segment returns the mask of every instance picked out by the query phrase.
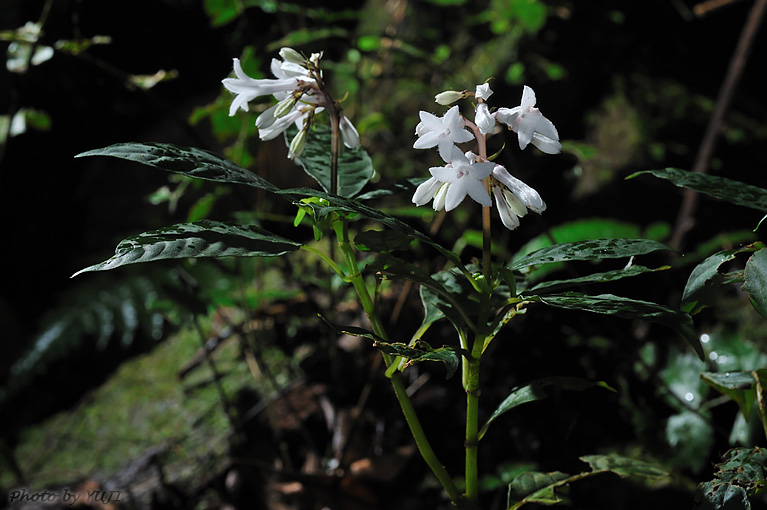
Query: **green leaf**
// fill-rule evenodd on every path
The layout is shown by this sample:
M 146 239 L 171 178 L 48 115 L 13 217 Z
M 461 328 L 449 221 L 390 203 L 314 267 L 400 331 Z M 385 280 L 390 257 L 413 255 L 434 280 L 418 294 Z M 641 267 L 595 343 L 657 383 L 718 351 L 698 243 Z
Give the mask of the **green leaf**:
M 159 260 L 210 257 L 229 257 L 278 256 L 298 249 L 301 244 L 278 236 L 254 225 L 242 226 L 204 220 L 199 222 L 179 224 L 128 238 L 119 243 L 114 256 L 103 262 L 78 271 L 73 277 L 85 272 L 109 270 L 129 264 L 155 261 Z
M 220 155 L 198 149 L 181 147 L 168 144 L 140 143 L 124 143 L 82 153 L 75 157 L 96 156 L 110 156 L 137 162 L 147 165 L 196 178 L 213 181 L 244 184 L 281 195 L 295 202 L 301 197 L 314 197 L 326 199 L 330 205 L 326 206 L 316 205 L 312 206 L 318 218 L 335 211 L 359 214 L 364 217 L 378 222 L 403 234 L 431 245 L 458 267 L 464 267 L 457 255 L 431 240 L 428 236 L 414 229 L 405 223 L 365 204 L 347 197 L 331 195 L 325 192 L 308 188 L 299 188 L 282 190 L 251 172 L 238 166 Z
M 645 478 L 654 479 L 665 477 L 668 473 L 651 464 L 641 461 L 618 456 L 591 455 L 580 458 L 590 465 L 592 471 L 571 475 L 560 472 L 547 473 L 527 472 L 516 477 L 509 485 L 509 492 L 507 506 L 508 510 L 515 510 L 527 503 L 536 503 L 546 505 L 553 505 L 563 500 L 558 492 L 564 486 L 581 479 L 600 474 L 612 472 L 622 477 L 636 476 Z
M 305 149 L 296 161 L 306 172 L 319 183 L 326 192 L 330 192 L 330 169 L 332 133 L 330 127 L 323 125 L 316 125 L 314 130 L 309 131 Z M 338 166 L 338 195 L 345 197 L 351 197 L 357 195 L 371 179 L 374 173 L 372 161 L 365 150 L 361 146 L 354 149 L 343 148 L 339 157 Z M 297 129 L 293 127 L 285 132 L 286 144 L 290 142 L 297 133 Z
M 573 477 L 563 472 L 556 471 L 551 473 L 531 472 L 525 472 L 515 477 L 509 485 L 508 500 L 507 502 L 508 510 L 515 510 L 527 503 L 534 503 L 551 506 L 562 501 L 561 496 L 557 493 L 557 489 L 571 482 Z
M 632 256 L 645 254 L 661 250 L 669 250 L 670 248 L 656 241 L 645 239 L 597 239 L 585 241 L 559 244 L 537 250 L 514 261 L 508 267 L 515 270 L 537 265 L 566 261 L 578 261 L 620 258 L 627 258 Z
M 750 245 L 735 249 L 720 251 L 708 257 L 693 270 L 687 282 L 682 297 L 681 310 L 694 315 L 707 306 L 712 306 L 715 300 L 718 289 L 726 281 L 725 276 L 719 272 L 719 267 L 726 262 L 733 260 L 738 254 L 757 251 L 764 248 L 763 243 L 754 243 Z M 758 282 L 758 269 L 754 280 Z
M 609 471 L 617 474 L 622 477 L 627 477 L 636 476 L 653 479 L 662 478 L 668 475 L 668 472 L 652 464 L 643 461 L 612 455 L 588 455 L 580 458 L 588 464 L 594 472 L 604 472 Z
M 714 373 L 708 372 L 702 373 L 700 376 L 703 381 L 721 393 L 730 397 L 737 403 L 742 414 L 747 420 L 750 416 L 751 410 L 756 400 L 756 395 L 757 379 L 760 375 L 756 372 L 744 371 L 738 371 L 736 372 Z M 763 369 L 758 372 L 762 372 L 761 376 L 767 375 L 767 369 Z
M 599 382 L 595 383 L 584 379 L 572 377 L 549 377 L 534 381 L 526 386 L 513 389 L 503 402 L 497 408 L 488 419 L 482 428 L 479 433 L 479 439 L 483 437 L 489 426 L 493 421 L 506 412 L 520 405 L 531 402 L 548 398 L 552 387 L 560 389 L 580 391 L 597 387 L 602 387 L 610 390 L 615 391 L 603 382 Z
M 415 342 L 412 347 L 402 343 L 388 343 L 379 341 L 374 344 L 377 348 L 386 353 L 402 357 L 411 360 L 406 366 L 425 361 L 435 361 L 444 362 L 446 369 L 446 379 L 451 378 L 459 367 L 462 351 L 459 347 L 449 346 L 443 346 L 439 348 L 432 348 L 428 343 L 420 341 Z
M 551 306 L 574 310 L 580 310 L 603 314 L 614 315 L 621 318 L 642 319 L 661 324 L 674 329 L 684 336 L 693 348 L 700 359 L 704 360 L 704 353 L 698 337 L 695 333 L 692 320 L 689 314 L 671 309 L 655 303 L 606 294 L 592 296 L 583 294 L 570 292 L 559 295 L 542 296 L 537 298 L 542 302 Z
M 664 266 L 654 269 L 633 265 L 625 269 L 616 270 L 591 274 L 586 276 L 563 280 L 553 280 L 540 283 L 531 288 L 529 291 L 539 293 L 542 291 L 550 292 L 554 290 L 559 291 L 566 288 L 586 284 L 609 282 L 646 273 L 659 271 L 668 269 L 670 266 Z
M 757 187 L 722 177 L 687 171 L 674 168 L 660 169 L 637 172 L 627 177 L 627 179 L 646 173 L 668 180 L 677 186 L 688 188 L 731 203 L 765 212 L 767 212 L 767 190 Z
M 767 248 L 763 248 L 752 255 L 747 262 L 744 273 L 745 279 L 742 289 L 749 293 L 750 299 L 753 306 L 763 317 L 767 318 Z
M 767 449 L 756 447 L 754 448 L 737 448 L 730 450 L 724 454 L 722 463 L 718 464 L 714 480 L 699 484 L 696 490 L 695 507 L 704 510 L 748 510 L 752 507 L 749 498 L 763 495 L 767 484 Z
M 151 143 L 121 143 L 102 148 L 89 151 L 77 155 L 74 157 L 109 156 L 136 162 L 168 171 L 210 181 L 245 184 L 269 191 L 278 191 L 277 187 L 249 171 L 240 167 L 222 156 L 202 149 L 182 147 L 169 144 Z

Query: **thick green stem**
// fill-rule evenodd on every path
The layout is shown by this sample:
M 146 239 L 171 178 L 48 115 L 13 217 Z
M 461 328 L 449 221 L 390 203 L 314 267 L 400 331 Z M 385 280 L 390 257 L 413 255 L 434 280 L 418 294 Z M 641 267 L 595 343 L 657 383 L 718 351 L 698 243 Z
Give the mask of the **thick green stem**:
M 478 504 L 479 489 L 478 484 L 478 453 L 479 433 L 480 359 L 485 341 L 484 336 L 478 334 L 474 340 L 471 357 L 466 363 L 468 367 L 466 385 L 465 389 L 467 397 L 466 426 L 465 447 L 466 452 L 465 459 L 465 473 L 466 489 L 464 497 L 468 508 L 475 508 Z

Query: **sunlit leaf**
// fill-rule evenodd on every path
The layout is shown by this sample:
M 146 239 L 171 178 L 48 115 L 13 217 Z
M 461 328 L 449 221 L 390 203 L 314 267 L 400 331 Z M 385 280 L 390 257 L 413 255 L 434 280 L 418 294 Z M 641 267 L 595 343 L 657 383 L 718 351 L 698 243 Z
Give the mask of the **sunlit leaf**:
M 276 235 L 254 225 L 242 226 L 204 220 L 194 223 L 180 224 L 153 231 L 143 233 L 120 242 L 113 257 L 105 261 L 78 271 L 73 277 L 85 272 L 109 270 L 129 264 L 150 262 L 160 260 L 211 257 L 233 257 L 278 256 L 298 249 L 302 245 Z
M 632 256 L 645 254 L 661 250 L 671 250 L 666 245 L 649 239 L 619 239 L 597 239 L 585 241 L 558 244 L 537 250 L 514 261 L 509 266 L 512 270 L 517 270 L 531 266 L 556 262 L 594 260 L 621 258 L 628 258 Z
M 210 181 L 244 184 L 269 191 L 278 191 L 277 187 L 249 171 L 235 164 L 222 156 L 205 150 L 158 143 L 120 143 L 103 148 L 92 150 L 79 154 L 74 157 L 101 156 L 109 156 L 136 162 L 168 171 Z
M 560 291 L 567 288 L 588 284 L 608 282 L 652 272 L 655 272 L 668 269 L 670 266 L 664 266 L 654 269 L 636 265 L 633 265 L 625 269 L 596 273 L 580 277 L 564 280 L 553 280 L 540 283 L 531 288 L 530 292 L 540 293 L 541 291 L 550 292 L 555 290 Z
M 668 180 L 677 186 L 688 188 L 731 203 L 765 212 L 767 212 L 767 190 L 754 186 L 722 177 L 709 175 L 697 172 L 692 172 L 674 168 L 661 169 L 636 172 L 626 178 L 631 178 L 648 173 L 660 178 Z

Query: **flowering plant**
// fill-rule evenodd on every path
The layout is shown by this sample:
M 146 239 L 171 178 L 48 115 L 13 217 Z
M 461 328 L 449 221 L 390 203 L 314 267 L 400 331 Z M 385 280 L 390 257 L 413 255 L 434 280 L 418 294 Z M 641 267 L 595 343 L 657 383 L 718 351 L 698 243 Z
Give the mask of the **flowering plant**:
M 393 187 L 362 194 L 374 174 L 371 159 L 361 146 L 359 134 L 326 87 L 320 66 L 322 54 L 307 56 L 285 47 L 271 64 L 274 79 L 255 80 L 244 73 L 237 58 L 234 62 L 235 78 L 224 78 L 223 85 L 234 94 L 230 114 L 248 110 L 250 101 L 271 94 L 277 102 L 259 115 L 255 122 L 263 141 L 285 134 L 290 156 L 323 188 L 280 188 L 215 153 L 165 144 L 125 143 L 89 151 L 78 156 L 108 156 L 129 160 L 195 178 L 251 186 L 287 200 L 297 208 L 296 225 L 311 224 L 315 242 L 305 242 L 275 234 L 259 224 L 243 225 L 204 220 L 147 232 L 120 242 L 113 257 L 76 273 L 114 269 L 128 264 L 160 260 L 213 257 L 266 257 L 286 255 L 301 250 L 321 260 L 330 272 L 354 290 L 368 321 L 362 328 L 327 322 L 337 331 L 366 338 L 380 350 L 386 371 L 418 449 L 451 502 L 461 508 L 480 507 L 479 454 L 481 440 L 492 423 L 521 404 L 546 398 L 550 388 L 581 390 L 596 387 L 611 389 L 603 382 L 549 376 L 514 389 L 480 422 L 480 367 L 488 348 L 514 317 L 540 305 L 651 321 L 677 329 L 690 343 L 698 355 L 703 355 L 689 315 L 654 303 L 608 294 L 589 294 L 572 290 L 661 270 L 633 264 L 633 258 L 668 248 L 648 239 L 596 239 L 548 246 L 508 261 L 492 260 L 491 209 L 495 205 L 504 228 L 514 230 L 528 209 L 540 214 L 547 208 L 539 193 L 487 155 L 487 139 L 509 129 L 516 134 L 521 150 L 531 144 L 546 154 L 557 154 L 562 148 L 556 128 L 535 106 L 537 100 L 531 88 L 525 86 L 519 107 L 492 109 L 487 101 L 493 93 L 486 82 L 473 91 L 448 91 L 437 94 L 436 101 L 443 106 L 472 98 L 474 121 L 464 117 L 456 104 L 441 117 L 422 111 L 415 132 L 414 149 L 436 148 L 445 165 L 428 168 L 431 176 L 412 190 L 412 202 L 419 206 L 431 202 L 435 210 L 453 211 L 469 196 L 482 207 L 482 265 L 471 264 L 410 224 L 371 205 L 375 199 L 391 197 Z M 422 426 L 400 374 L 411 365 L 431 361 L 444 363 L 448 377 L 460 371 L 460 389 L 466 400 L 465 434 L 461 442 L 465 451 L 465 467 L 462 480 L 451 475 L 437 457 L 439 453 Z M 592 470 L 573 475 L 527 472 L 510 481 L 508 508 L 517 508 L 529 502 L 557 503 L 557 488 L 584 477 L 608 471 L 623 475 L 662 476 L 662 472 L 642 462 L 615 456 L 594 455 L 582 457 Z M 381 288 L 392 280 L 406 280 L 418 285 L 425 314 L 421 325 L 414 333 L 386 323 L 380 312 Z M 564 280 L 534 282 L 528 275 L 535 266 L 572 261 L 600 261 L 610 259 L 627 259 L 625 267 Z M 429 275 L 407 255 L 415 243 L 424 245 L 442 257 L 441 271 Z M 446 318 L 455 331 L 455 341 L 434 347 L 422 338 L 433 324 Z M 377 223 L 383 229 L 359 231 L 360 220 Z M 335 244 L 326 250 L 317 242 L 324 236 L 335 236 Z M 323 111 L 329 119 L 329 128 L 317 121 Z M 457 145 L 472 143 L 466 152 Z

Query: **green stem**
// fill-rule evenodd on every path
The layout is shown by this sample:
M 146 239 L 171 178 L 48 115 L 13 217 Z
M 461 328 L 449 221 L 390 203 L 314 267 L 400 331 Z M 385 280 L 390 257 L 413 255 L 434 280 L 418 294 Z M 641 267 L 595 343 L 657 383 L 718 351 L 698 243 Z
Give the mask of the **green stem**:
M 421 425 L 401 377 L 398 372 L 388 374 L 388 369 L 394 361 L 392 356 L 382 352 L 387 368 L 387 373 L 414 440 L 424 460 L 442 485 L 451 501 L 455 503 L 459 501 L 459 494 L 454 482 L 436 455 Z M 348 220 L 343 218 L 342 234 L 339 245 L 345 257 L 348 266 L 349 278 L 361 302 L 375 334 L 388 342 L 388 335 L 375 309 L 375 304 L 368 290 L 358 266 L 353 248 L 348 239 Z
M 479 407 L 480 385 L 479 381 L 480 371 L 480 360 L 485 340 L 484 336 L 478 334 L 475 338 L 471 354 L 471 359 L 467 360 L 468 370 L 465 390 L 467 397 L 465 448 L 466 452 L 465 461 L 465 473 L 466 489 L 464 497 L 468 508 L 475 508 L 478 504 L 479 489 L 478 484 L 478 454 L 479 432 Z

